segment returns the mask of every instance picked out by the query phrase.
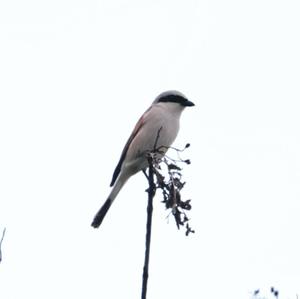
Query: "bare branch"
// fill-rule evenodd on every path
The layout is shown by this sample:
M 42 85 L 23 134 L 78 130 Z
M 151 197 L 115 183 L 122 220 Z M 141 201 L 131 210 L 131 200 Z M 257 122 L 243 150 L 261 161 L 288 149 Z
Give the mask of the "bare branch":
M 1 248 L 4 237 L 5 236 L 6 228 L 4 228 L 2 233 L 2 237 L 0 241 L 0 264 L 2 260 L 2 252 Z
M 148 156 L 149 172 L 147 177 L 149 185 L 149 189 L 147 190 L 148 194 L 147 218 L 146 231 L 146 236 L 145 257 L 143 271 L 142 295 L 141 297 L 142 299 L 146 299 L 147 289 L 147 285 L 149 273 L 149 267 L 150 249 L 151 237 L 152 225 L 153 203 L 153 199 L 155 194 L 156 188 L 154 181 L 154 175 L 153 160 L 151 156 L 150 155 Z
M 157 148 L 158 138 L 159 140 L 161 129 L 162 131 L 162 127 L 161 126 L 159 130 L 158 130 L 156 138 L 153 149 L 153 152 L 156 152 Z
M 167 209 L 171 209 L 178 229 L 185 225 L 187 235 L 194 232 L 189 225 L 188 221 L 189 221 L 185 211 L 190 210 L 191 208 L 190 200 L 182 201 L 180 192 L 186 183 L 181 181 L 182 176 L 181 173 L 181 168 L 176 165 L 177 162 L 182 162 L 190 165 L 190 161 L 181 159 L 179 152 L 182 152 L 191 145 L 186 145 L 184 149 L 180 150 L 173 148 L 171 148 L 177 152 L 177 159 L 172 159 L 167 157 L 161 158 L 162 154 L 164 154 L 168 148 L 164 146 L 157 148 L 157 145 L 162 127 L 158 131 L 153 150 L 147 153 L 148 165 L 149 172 L 143 171 L 148 181 L 149 187 L 147 190 L 148 194 L 147 219 L 146 230 L 146 243 L 144 264 L 143 271 L 142 291 L 141 298 L 146 299 L 147 289 L 149 262 L 152 224 L 153 200 L 157 189 L 161 189 L 162 191 L 165 205 Z M 161 161 L 167 167 L 168 177 L 167 179 L 161 174 Z

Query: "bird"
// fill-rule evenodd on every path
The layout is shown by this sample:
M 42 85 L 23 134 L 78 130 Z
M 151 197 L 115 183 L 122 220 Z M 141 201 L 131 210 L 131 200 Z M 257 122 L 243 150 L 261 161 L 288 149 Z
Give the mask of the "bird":
M 178 91 L 174 90 L 170 90 L 160 93 L 155 99 L 149 108 L 143 114 L 139 119 L 126 143 L 121 155 L 118 163 L 114 171 L 110 185 L 112 188 L 108 197 L 100 209 L 94 217 L 91 226 L 97 228 L 100 226 L 109 209 L 122 188 L 130 177 L 142 170 L 145 171 L 148 166 L 147 152 L 154 150 L 154 147 L 161 149 L 159 153 L 162 157 L 174 141 L 177 136 L 179 129 L 180 118 L 182 113 L 185 108 L 195 106 L 185 95 Z

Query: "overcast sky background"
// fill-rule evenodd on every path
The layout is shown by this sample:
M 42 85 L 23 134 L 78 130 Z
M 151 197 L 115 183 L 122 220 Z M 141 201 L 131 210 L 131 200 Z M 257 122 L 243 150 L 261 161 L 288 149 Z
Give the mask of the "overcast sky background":
M 97 298 L 140 298 L 146 216 L 146 181 L 141 173 L 131 179 L 120 194 L 99 230 L 90 228 L 91 220 L 109 193 L 109 183 L 122 149 L 136 121 L 161 91 L 177 88 L 197 105 L 182 114 L 180 133 L 174 145 L 181 148 L 189 141 L 192 146 L 183 154 L 193 162 L 184 168 L 185 196 L 192 199 L 191 224 L 197 233 L 187 238 L 167 216 L 159 197 L 155 198 L 148 298 L 167 298 L 214 299 L 218 298 L 247 299 L 255 289 L 275 286 L 280 292 L 280 298 L 295 299 L 300 292 L 300 116 L 300 10 L 298 1 L 237 1 L 205 0 L 201 1 L 73 0 L 32 1 L 0 0 L 0 232 L 6 226 L 6 234 L 2 246 L 3 261 L 0 265 L 0 299 Z

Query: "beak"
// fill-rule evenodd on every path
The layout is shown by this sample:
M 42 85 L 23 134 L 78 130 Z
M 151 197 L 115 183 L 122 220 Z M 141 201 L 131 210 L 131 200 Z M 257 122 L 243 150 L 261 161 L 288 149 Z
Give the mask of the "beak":
M 189 107 L 195 106 L 196 105 L 192 102 L 188 100 L 184 102 L 184 106 Z

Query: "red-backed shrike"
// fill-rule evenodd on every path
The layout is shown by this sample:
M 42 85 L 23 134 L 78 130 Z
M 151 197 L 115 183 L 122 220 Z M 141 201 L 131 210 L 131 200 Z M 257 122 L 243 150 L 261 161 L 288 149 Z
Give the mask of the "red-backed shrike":
M 119 161 L 115 169 L 110 186 L 113 187 L 107 199 L 101 208 L 95 216 L 91 225 L 95 228 L 99 227 L 111 205 L 123 186 L 131 176 L 148 167 L 147 152 L 160 148 L 165 153 L 177 136 L 179 129 L 179 123 L 181 114 L 185 107 L 193 106 L 195 104 L 190 101 L 181 93 L 177 91 L 166 91 L 159 95 L 141 117 L 137 123 L 123 150 Z

